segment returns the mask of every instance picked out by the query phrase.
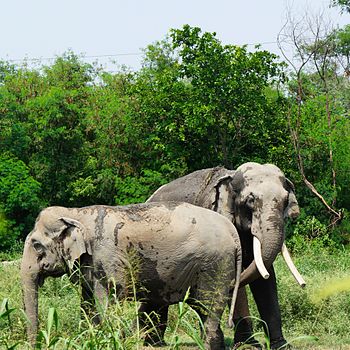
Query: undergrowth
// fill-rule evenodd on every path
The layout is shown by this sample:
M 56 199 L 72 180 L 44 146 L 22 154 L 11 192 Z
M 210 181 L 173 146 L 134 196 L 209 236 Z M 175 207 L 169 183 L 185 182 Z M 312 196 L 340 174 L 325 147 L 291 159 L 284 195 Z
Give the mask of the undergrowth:
M 301 255 L 294 256 L 295 263 L 307 282 L 307 288 L 301 289 L 294 281 L 281 258 L 276 259 L 275 268 L 277 276 L 284 333 L 287 340 L 292 342 L 295 349 L 350 349 L 350 338 L 348 324 L 350 317 L 350 306 L 349 291 L 333 294 L 324 299 L 314 299 L 320 289 L 335 280 L 339 281 L 349 276 L 350 266 L 350 251 L 340 250 L 330 253 L 326 250 L 310 250 Z M 142 341 L 146 330 L 136 327 L 138 303 L 134 300 L 115 300 L 105 313 L 103 323 L 97 326 L 92 324 L 89 318 L 80 311 L 79 289 L 71 284 L 67 277 L 48 279 L 39 292 L 39 317 L 41 328 L 39 334 L 37 349 L 143 349 Z M 18 263 L 13 265 L 0 265 L 0 349 L 29 349 L 25 333 L 26 319 L 22 310 L 22 302 Z M 168 349 L 204 349 L 201 334 L 201 324 L 197 314 L 184 301 L 171 307 L 169 314 L 169 322 L 165 336 Z M 258 314 L 254 303 L 250 300 L 251 312 L 254 317 L 254 327 L 256 331 L 256 338 L 263 342 L 269 342 L 262 332 L 261 321 L 255 318 Z M 226 328 L 228 309 L 221 320 L 227 346 L 232 345 L 233 330 Z

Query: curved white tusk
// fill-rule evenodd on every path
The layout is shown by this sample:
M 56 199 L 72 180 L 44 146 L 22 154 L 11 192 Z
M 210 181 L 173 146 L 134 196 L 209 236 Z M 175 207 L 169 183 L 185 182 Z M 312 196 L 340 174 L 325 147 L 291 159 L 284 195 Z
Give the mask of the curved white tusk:
M 254 259 L 258 270 L 261 275 L 264 279 L 268 279 L 270 275 L 267 270 L 263 262 L 261 251 L 261 244 L 258 238 L 254 236 L 253 239 L 253 247 Z
M 306 286 L 306 282 L 298 271 L 292 260 L 285 243 L 283 243 L 281 251 L 283 257 L 286 263 L 292 274 L 301 287 L 303 288 Z

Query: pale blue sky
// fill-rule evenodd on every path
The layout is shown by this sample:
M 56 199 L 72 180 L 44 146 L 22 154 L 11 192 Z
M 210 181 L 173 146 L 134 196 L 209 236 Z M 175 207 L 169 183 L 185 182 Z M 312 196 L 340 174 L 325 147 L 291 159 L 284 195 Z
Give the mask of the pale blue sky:
M 76 53 L 91 56 L 116 55 L 113 59 L 120 63 L 138 69 L 141 59 L 140 50 L 155 41 L 163 39 L 170 28 L 180 28 L 185 24 L 201 27 L 203 31 L 216 32 L 219 39 L 226 44 L 254 44 L 263 43 L 263 48 L 277 53 L 276 38 L 285 20 L 288 5 L 296 15 L 302 13 L 307 9 L 316 14 L 322 11 L 336 24 L 344 25 L 350 22 L 350 15 L 340 15 L 338 9 L 328 9 L 330 0 L 199 0 L 150 0 L 146 1 L 136 0 L 26 0 L 0 0 L 1 8 L 0 33 L 0 59 L 13 60 L 27 58 L 44 58 L 53 57 L 71 49 Z M 104 64 L 110 61 L 111 57 L 98 57 L 99 61 Z

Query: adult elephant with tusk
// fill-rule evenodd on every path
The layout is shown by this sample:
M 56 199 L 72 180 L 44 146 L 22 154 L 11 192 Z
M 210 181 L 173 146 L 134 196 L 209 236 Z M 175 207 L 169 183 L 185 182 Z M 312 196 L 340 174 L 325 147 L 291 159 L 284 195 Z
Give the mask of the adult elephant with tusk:
M 276 349 L 286 344 L 282 332 L 280 311 L 273 263 L 278 253 L 282 251 L 284 257 L 291 271 L 301 286 L 305 286 L 305 282 L 296 269 L 290 257 L 284 242 L 284 218 L 296 218 L 299 214 L 299 209 L 292 182 L 286 178 L 282 171 L 274 165 L 250 162 L 242 165 L 235 170 L 228 170 L 222 167 L 199 170 L 171 182 L 161 187 L 149 198 L 147 202 L 156 201 L 181 200 L 216 211 L 226 217 L 234 223 L 240 236 L 243 256 L 243 271 L 241 277 L 241 287 L 249 284 L 261 317 L 267 325 L 266 331 L 270 338 L 272 349 Z M 235 336 L 235 343 L 245 342 L 254 343 L 252 326 L 249 317 L 249 311 L 245 288 L 240 288 L 237 303 L 235 319 L 237 326 Z
M 90 314 L 94 313 L 94 320 L 99 322 L 99 316 L 92 307 L 96 305 L 106 309 L 111 289 L 119 297 L 128 296 L 128 291 L 132 292 L 132 282 L 141 288 L 137 288 L 141 327 L 147 329 L 145 342 L 155 345 L 162 344 L 167 321 L 167 314 L 169 305 L 182 301 L 189 289 L 188 303 L 197 310 L 203 322 L 205 334 L 205 349 L 219 350 L 224 348 L 224 337 L 220 327 L 220 319 L 227 302 L 232 302 L 228 321 L 232 323 L 235 301 L 239 285 L 242 259 L 239 237 L 232 222 L 218 214 L 206 209 L 186 203 L 166 202 L 168 203 L 151 203 L 119 207 L 93 206 L 81 208 L 49 207 L 43 210 L 38 217 L 33 230 L 26 238 L 21 266 L 21 276 L 23 287 L 25 311 L 28 319 L 28 337 L 33 345 L 38 328 L 38 288 L 47 276 L 57 277 L 67 273 L 76 278 L 80 275 L 82 287 L 82 307 Z M 151 317 L 153 326 L 148 322 Z M 135 277 L 131 282 L 130 275 Z

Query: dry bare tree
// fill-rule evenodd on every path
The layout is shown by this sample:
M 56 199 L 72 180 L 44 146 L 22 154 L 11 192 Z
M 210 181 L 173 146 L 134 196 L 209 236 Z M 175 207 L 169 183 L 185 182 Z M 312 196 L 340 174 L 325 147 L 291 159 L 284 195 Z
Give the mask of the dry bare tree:
M 294 106 L 290 106 L 287 114 L 293 146 L 296 153 L 297 163 L 299 171 L 304 183 L 310 190 L 322 203 L 331 215 L 331 224 L 333 225 L 342 218 L 342 212 L 335 208 L 336 204 L 336 196 L 333 197 L 332 203 L 328 203 L 323 196 L 307 178 L 304 165 L 304 161 L 302 153 L 301 130 L 303 126 L 302 115 L 302 107 L 306 97 L 304 89 L 303 75 L 312 72 L 316 72 L 321 83 L 323 92 L 325 96 L 325 113 L 327 118 L 328 134 L 328 155 L 329 165 L 332 175 L 332 186 L 335 192 L 337 184 L 337 176 L 334 165 L 332 139 L 332 111 L 331 104 L 333 103 L 330 91 L 329 84 L 332 79 L 329 75 L 335 73 L 334 66 L 334 42 L 333 38 L 334 28 L 330 22 L 326 20 L 323 14 L 313 16 L 307 13 L 298 19 L 293 18 L 291 10 L 288 10 L 285 24 L 278 35 L 277 40 L 280 51 L 295 76 L 297 86 Z M 292 112 L 295 108 L 296 103 L 296 112 Z

